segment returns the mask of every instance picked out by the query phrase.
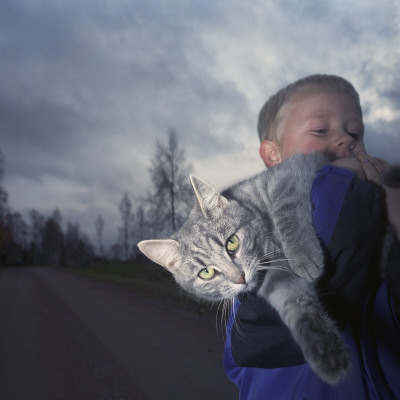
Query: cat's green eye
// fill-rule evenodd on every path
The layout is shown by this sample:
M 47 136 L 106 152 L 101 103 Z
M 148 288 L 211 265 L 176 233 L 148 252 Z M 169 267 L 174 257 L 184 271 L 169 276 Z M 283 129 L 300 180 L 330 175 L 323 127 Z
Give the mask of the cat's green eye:
M 215 271 L 214 268 L 210 267 L 202 269 L 199 273 L 199 277 L 202 279 L 207 280 L 211 279 L 215 275 Z
M 228 238 L 226 245 L 226 248 L 229 253 L 234 253 L 237 249 L 239 245 L 239 238 L 234 234 Z

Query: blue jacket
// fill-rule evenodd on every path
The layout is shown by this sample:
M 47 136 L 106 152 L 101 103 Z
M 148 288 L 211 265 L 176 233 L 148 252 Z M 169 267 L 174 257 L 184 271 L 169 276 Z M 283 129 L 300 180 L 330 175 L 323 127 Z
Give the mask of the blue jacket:
M 239 388 L 240 400 L 283 399 L 331 400 L 362 399 L 400 399 L 400 325 L 394 314 L 387 283 L 379 279 L 379 263 L 386 223 L 381 192 L 368 183 L 359 181 L 352 172 L 330 166 L 324 166 L 314 181 L 312 193 L 314 225 L 326 254 L 326 271 L 319 283 L 321 298 L 331 316 L 337 320 L 351 355 L 352 365 L 350 376 L 335 386 L 327 384 L 314 374 L 304 361 L 301 352 L 291 338 L 290 333 L 270 306 L 255 296 L 248 296 L 237 300 L 227 324 L 227 335 L 224 354 L 224 367 L 228 376 Z M 397 255 L 394 259 L 400 269 L 400 261 Z M 399 253 L 399 242 L 393 251 Z

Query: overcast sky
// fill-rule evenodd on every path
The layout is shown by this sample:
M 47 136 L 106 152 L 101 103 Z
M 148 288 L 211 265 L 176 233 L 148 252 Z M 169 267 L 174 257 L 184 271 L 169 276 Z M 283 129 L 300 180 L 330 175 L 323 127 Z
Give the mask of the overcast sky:
M 148 170 L 157 140 L 163 140 L 171 128 L 178 134 L 194 173 L 220 188 L 264 168 L 259 158 L 256 124 L 259 109 L 269 96 L 288 83 L 312 73 L 331 73 L 344 76 L 355 85 L 361 96 L 366 128 L 366 144 L 370 153 L 392 162 L 400 161 L 400 0 L 319 0 L 278 1 L 266 0 L 64 0 L 0 0 L 0 147 L 6 160 L 4 182 L 12 210 L 24 213 L 34 208 L 47 216 L 58 206 L 65 220 L 78 223 L 94 239 L 96 217 L 100 213 L 105 221 L 105 237 L 108 242 L 116 241 L 119 218 L 118 206 L 124 192 L 128 192 L 134 202 L 150 185 Z

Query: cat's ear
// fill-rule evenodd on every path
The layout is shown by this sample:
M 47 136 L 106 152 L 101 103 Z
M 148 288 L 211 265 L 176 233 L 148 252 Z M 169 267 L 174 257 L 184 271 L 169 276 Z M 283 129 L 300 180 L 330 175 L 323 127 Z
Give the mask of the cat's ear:
M 211 186 L 202 180 L 190 174 L 190 180 L 196 196 L 198 202 L 203 213 L 206 218 L 208 218 L 212 216 L 217 217 L 225 210 L 229 203 L 227 199 L 221 195 Z
M 165 240 L 145 240 L 138 243 L 138 246 L 141 252 L 146 255 L 149 259 L 162 266 L 168 270 L 172 273 L 176 270 L 177 266 L 177 262 L 179 255 L 179 243 L 174 240 L 169 239 Z

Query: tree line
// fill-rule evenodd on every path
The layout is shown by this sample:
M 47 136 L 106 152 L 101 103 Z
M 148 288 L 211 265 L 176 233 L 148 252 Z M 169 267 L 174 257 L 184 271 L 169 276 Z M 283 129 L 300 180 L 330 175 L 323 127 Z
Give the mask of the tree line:
M 30 210 L 28 220 L 24 219 L 21 213 L 13 211 L 8 202 L 8 195 L 2 184 L 2 179 L 4 172 L 4 157 L 0 149 L 0 265 L 48 265 L 73 266 L 110 261 L 125 261 L 140 258 L 136 245 L 138 241 L 148 238 L 166 237 L 181 226 L 187 216 L 193 201 L 188 178 L 190 167 L 186 162 L 185 153 L 174 130 L 170 130 L 165 141 L 157 141 L 154 155 L 149 169 L 150 181 L 150 188 L 145 195 L 133 204 L 128 193 L 124 193 L 118 207 L 120 215 L 120 222 L 115 243 L 105 250 L 103 239 L 105 222 L 100 213 L 94 223 L 96 237 L 94 245 L 78 223 L 64 221 L 60 210 L 56 208 L 47 218 L 34 209 Z

